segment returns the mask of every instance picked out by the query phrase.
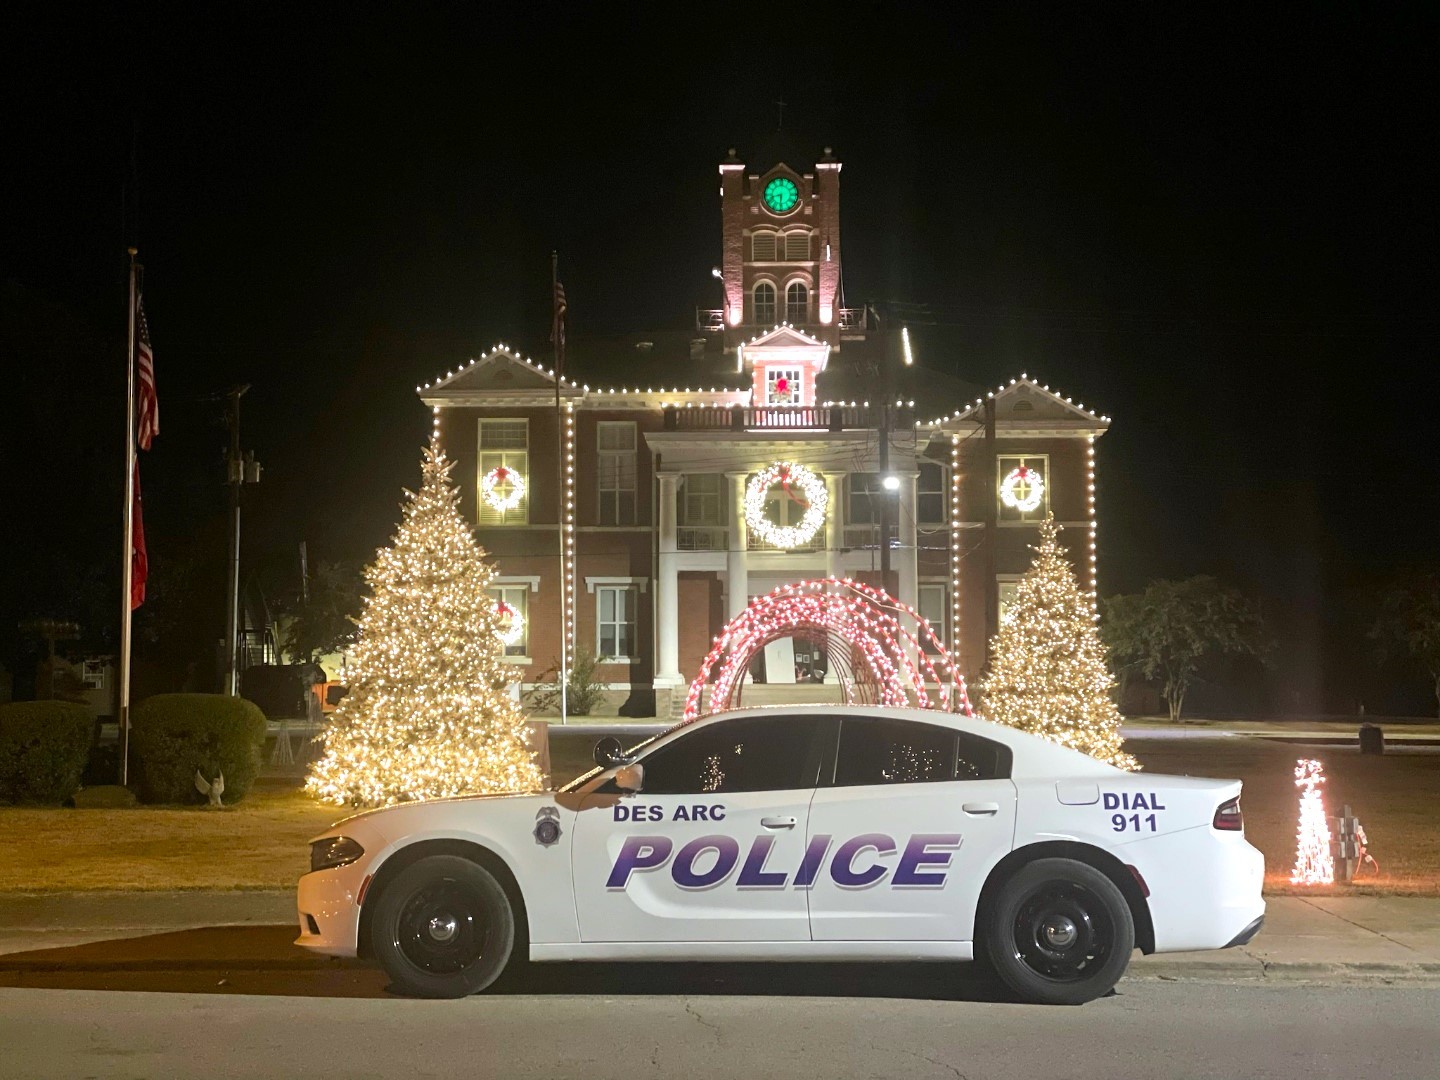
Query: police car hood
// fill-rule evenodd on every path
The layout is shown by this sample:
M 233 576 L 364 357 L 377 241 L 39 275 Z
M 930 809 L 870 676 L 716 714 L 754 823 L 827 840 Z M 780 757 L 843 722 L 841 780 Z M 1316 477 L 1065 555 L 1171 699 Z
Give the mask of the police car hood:
M 504 793 L 471 794 L 432 799 L 406 801 L 367 810 L 338 819 L 322 836 L 329 836 L 338 826 L 362 820 L 377 819 L 387 815 L 393 816 L 419 810 L 452 804 L 525 799 L 533 799 L 553 802 L 554 792 L 508 792 Z

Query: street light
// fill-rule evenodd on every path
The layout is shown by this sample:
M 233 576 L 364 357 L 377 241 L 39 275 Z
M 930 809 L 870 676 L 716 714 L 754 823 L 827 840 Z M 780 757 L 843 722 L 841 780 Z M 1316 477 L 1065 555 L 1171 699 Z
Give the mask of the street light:
M 883 488 L 888 491 L 897 491 L 901 485 L 898 477 L 892 474 L 889 474 L 883 477 L 882 484 Z

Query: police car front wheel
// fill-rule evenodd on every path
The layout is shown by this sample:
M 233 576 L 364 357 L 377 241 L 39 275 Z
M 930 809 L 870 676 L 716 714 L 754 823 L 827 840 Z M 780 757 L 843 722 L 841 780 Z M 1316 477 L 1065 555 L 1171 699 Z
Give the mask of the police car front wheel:
M 418 860 L 389 882 L 377 900 L 371 927 L 372 953 L 393 981 L 396 989 L 409 995 L 432 998 L 457 998 L 476 993 L 492 984 L 504 971 L 515 945 L 515 918 L 501 883 L 483 867 L 459 856 L 437 855 Z
M 986 914 L 981 946 L 999 978 L 1023 1001 L 1039 1004 L 1082 1004 L 1110 992 L 1124 972 L 1134 947 L 1134 920 L 1122 893 L 1106 875 L 1087 864 L 1065 859 L 1041 859 L 1023 866 L 1002 884 Z

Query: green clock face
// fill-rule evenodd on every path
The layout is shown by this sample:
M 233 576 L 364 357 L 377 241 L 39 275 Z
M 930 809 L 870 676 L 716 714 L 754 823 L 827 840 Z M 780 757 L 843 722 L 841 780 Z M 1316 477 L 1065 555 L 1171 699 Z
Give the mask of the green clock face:
M 776 177 L 767 183 L 763 192 L 763 200 L 767 208 L 776 213 L 785 213 L 789 211 L 797 204 L 799 196 L 797 187 L 793 181 L 785 177 Z

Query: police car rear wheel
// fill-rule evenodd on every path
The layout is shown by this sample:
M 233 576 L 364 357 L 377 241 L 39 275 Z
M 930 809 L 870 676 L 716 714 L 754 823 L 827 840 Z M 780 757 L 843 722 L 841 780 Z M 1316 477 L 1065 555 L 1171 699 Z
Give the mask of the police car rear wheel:
M 1005 881 L 987 911 L 983 944 L 985 954 L 996 974 L 1023 1001 L 1040 1004 L 1081 1004 L 1108 993 L 1123 975 L 1134 947 L 1134 921 L 1124 897 L 1107 876 L 1087 864 L 1065 859 L 1043 859 L 1027 864 Z
M 515 918 L 502 886 L 485 868 L 463 857 L 443 855 L 420 859 L 389 882 L 378 899 L 370 930 L 373 953 L 399 991 L 414 996 L 433 998 L 457 998 L 476 993 L 492 984 L 507 966 L 515 944 Z

